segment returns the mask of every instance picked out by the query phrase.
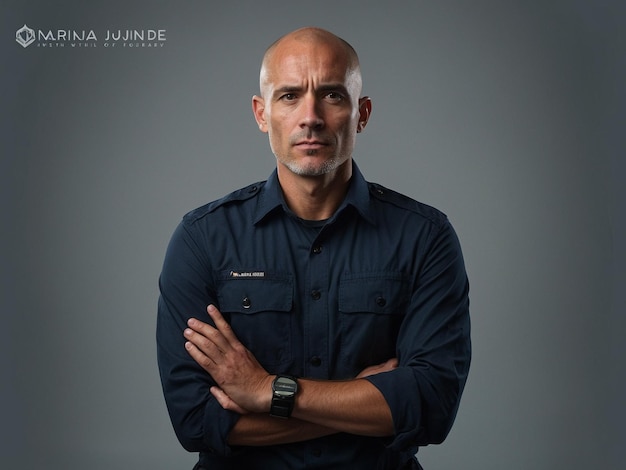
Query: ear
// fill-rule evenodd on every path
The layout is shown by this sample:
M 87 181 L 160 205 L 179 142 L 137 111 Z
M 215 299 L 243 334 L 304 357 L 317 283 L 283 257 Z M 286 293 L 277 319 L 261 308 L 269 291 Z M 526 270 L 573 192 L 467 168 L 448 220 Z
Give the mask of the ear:
M 371 114 L 372 107 L 372 103 L 370 97 L 363 97 L 359 99 L 359 119 L 357 127 L 357 131 L 358 133 L 362 132 L 366 125 L 368 121 Z
M 267 124 L 265 117 L 265 106 L 264 99 L 256 95 L 254 95 L 252 99 L 252 108 L 255 119 L 258 125 L 260 130 L 265 133 L 269 132 L 268 131 Z

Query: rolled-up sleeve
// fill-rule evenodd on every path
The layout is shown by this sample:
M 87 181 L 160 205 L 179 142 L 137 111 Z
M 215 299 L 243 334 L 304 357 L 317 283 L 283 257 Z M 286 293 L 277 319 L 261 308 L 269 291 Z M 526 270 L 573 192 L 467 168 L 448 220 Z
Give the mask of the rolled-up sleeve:
M 220 455 L 227 455 L 231 452 L 226 440 L 239 415 L 223 409 L 210 393 L 209 389 L 214 383 L 210 375 L 197 364 L 186 351 L 183 332 L 190 317 L 195 317 L 210 323 L 206 309 L 207 305 L 215 302 L 210 270 L 205 251 L 199 248 L 198 243 L 192 234 L 193 228 L 183 221 L 176 229 L 169 244 L 159 282 L 160 292 L 157 322 L 157 356 L 160 375 L 167 407 L 176 435 L 184 448 L 189 451 L 214 453 Z
M 459 242 L 453 229 L 447 220 L 434 232 L 412 293 L 408 309 L 400 329 L 397 342 L 398 368 L 389 372 L 371 376 L 366 378 L 380 390 L 390 407 L 394 423 L 395 436 L 389 447 L 400 451 L 413 446 L 441 443 L 450 431 L 456 415 L 469 370 L 471 355 L 469 305 L 469 285 Z

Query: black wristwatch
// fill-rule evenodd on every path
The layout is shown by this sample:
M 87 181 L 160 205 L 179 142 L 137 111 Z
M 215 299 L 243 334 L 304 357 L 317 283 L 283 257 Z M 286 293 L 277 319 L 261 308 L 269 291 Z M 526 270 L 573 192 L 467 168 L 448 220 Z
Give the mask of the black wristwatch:
M 270 411 L 270 416 L 284 418 L 290 418 L 294 406 L 296 393 L 298 389 L 297 381 L 295 377 L 281 375 L 277 375 L 272 384 L 272 390 L 273 394 Z

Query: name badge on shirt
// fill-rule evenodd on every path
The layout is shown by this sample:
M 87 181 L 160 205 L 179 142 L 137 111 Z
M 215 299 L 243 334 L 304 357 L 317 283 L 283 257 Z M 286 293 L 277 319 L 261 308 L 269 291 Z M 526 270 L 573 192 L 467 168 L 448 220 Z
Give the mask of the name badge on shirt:
M 230 275 L 231 278 L 260 278 L 265 277 L 265 272 L 261 271 L 230 271 L 229 275 Z

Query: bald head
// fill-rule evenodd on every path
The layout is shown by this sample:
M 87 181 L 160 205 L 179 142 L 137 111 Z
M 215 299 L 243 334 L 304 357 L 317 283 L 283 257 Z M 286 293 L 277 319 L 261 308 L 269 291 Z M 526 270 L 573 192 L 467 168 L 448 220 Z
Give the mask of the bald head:
M 356 134 L 362 131 L 368 121 L 371 110 L 371 100 L 367 97 L 360 97 L 362 83 L 358 59 L 354 50 L 348 43 L 327 31 L 316 28 L 304 28 L 283 36 L 268 49 L 264 57 L 260 78 L 261 96 L 254 96 L 252 100 L 253 112 L 260 131 L 268 133 L 271 148 L 277 159 L 278 165 L 277 170 L 282 185 L 319 177 L 328 183 L 335 178 L 339 181 L 347 181 L 351 173 L 350 162 L 355 143 Z
M 261 96 L 266 96 L 267 84 L 271 80 L 276 68 L 280 65 L 280 61 L 289 55 L 311 48 L 327 48 L 332 49 L 338 62 L 346 65 L 348 74 L 353 75 L 353 79 L 358 83 L 358 94 L 361 89 L 361 76 L 358 55 L 352 46 L 344 40 L 330 32 L 320 28 L 306 27 L 291 32 L 283 36 L 273 43 L 266 51 L 263 58 L 260 74 L 260 86 Z

